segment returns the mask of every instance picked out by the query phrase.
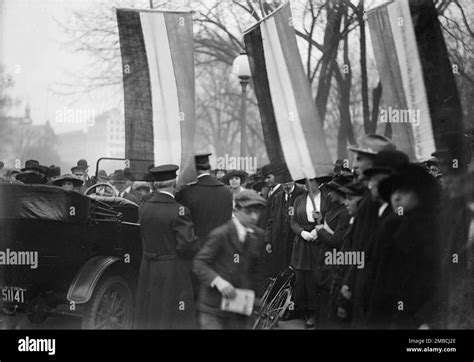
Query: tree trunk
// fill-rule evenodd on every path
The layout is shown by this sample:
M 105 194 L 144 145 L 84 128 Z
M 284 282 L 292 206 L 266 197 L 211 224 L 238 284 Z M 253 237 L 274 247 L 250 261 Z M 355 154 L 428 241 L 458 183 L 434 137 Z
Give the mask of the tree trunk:
M 337 51 L 339 42 L 340 28 L 342 17 L 347 10 L 347 5 L 343 3 L 334 2 L 331 0 L 327 0 L 326 6 L 327 8 L 327 23 L 324 36 L 323 53 L 323 59 L 321 63 L 321 68 L 316 98 L 315 102 L 320 118 L 321 123 L 324 124 L 332 77 L 334 70 L 334 62 L 337 56 Z
M 366 134 L 371 133 L 370 116 L 369 104 L 368 87 L 367 65 L 366 56 L 366 34 L 365 30 L 364 9 L 364 0 L 360 0 L 358 7 L 358 18 L 360 30 L 360 55 L 361 77 L 361 93 L 362 97 L 363 113 L 364 129 Z
M 369 132 L 366 131 L 366 133 L 375 133 L 377 127 L 379 108 L 380 103 L 382 95 L 382 86 L 380 80 L 377 86 L 377 87 L 373 89 L 372 94 L 373 106 L 372 111 L 372 115 L 370 125 Z M 390 133 L 391 135 L 391 131 L 390 129 Z

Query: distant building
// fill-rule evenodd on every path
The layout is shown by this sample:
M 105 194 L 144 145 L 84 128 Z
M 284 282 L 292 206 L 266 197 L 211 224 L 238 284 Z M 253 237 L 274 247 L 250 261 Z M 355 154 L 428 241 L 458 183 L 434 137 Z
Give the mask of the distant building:
M 83 158 L 87 160 L 92 169 L 90 174 L 94 173 L 97 160 L 102 157 L 110 157 L 123 158 L 125 153 L 125 144 L 124 115 L 117 109 L 112 109 L 96 116 L 92 126 L 87 127 L 87 131 L 83 130 L 74 131 L 58 134 L 58 144 L 57 149 L 61 157 L 61 168 L 68 171 L 72 166 L 76 165 L 77 161 Z

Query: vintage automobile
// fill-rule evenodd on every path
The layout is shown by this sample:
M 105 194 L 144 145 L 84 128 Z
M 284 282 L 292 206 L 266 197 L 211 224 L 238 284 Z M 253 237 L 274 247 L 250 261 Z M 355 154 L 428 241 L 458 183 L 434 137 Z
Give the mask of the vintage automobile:
M 12 316 L 23 312 L 32 323 L 40 323 L 51 315 L 65 314 L 82 318 L 82 329 L 127 329 L 132 327 L 136 285 L 141 255 L 141 240 L 138 219 L 138 206 L 132 202 L 116 197 L 87 196 L 54 186 L 13 184 L 0 184 L 0 273 L 1 307 L 3 315 Z

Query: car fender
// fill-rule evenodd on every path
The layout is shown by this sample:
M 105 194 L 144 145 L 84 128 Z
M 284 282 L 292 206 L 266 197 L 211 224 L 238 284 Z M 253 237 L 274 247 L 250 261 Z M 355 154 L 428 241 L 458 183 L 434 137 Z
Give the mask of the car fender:
M 96 286 L 100 278 L 109 267 L 121 259 L 117 257 L 107 256 L 108 257 L 98 256 L 87 261 L 81 268 L 74 278 L 69 288 L 67 295 L 68 301 L 77 304 L 83 304 L 89 301 Z

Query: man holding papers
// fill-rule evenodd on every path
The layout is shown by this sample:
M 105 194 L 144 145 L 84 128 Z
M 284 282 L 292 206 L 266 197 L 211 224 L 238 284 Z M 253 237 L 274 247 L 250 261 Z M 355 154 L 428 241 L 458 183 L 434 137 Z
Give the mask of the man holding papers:
M 211 232 L 208 239 L 194 259 L 193 270 L 201 284 L 198 302 L 199 320 L 201 329 L 244 329 L 248 327 L 249 315 L 252 308 L 254 292 L 263 281 L 262 264 L 263 253 L 265 253 L 262 230 L 256 227 L 261 211 L 266 201 L 253 190 L 244 190 L 235 198 L 235 205 L 234 218 Z

